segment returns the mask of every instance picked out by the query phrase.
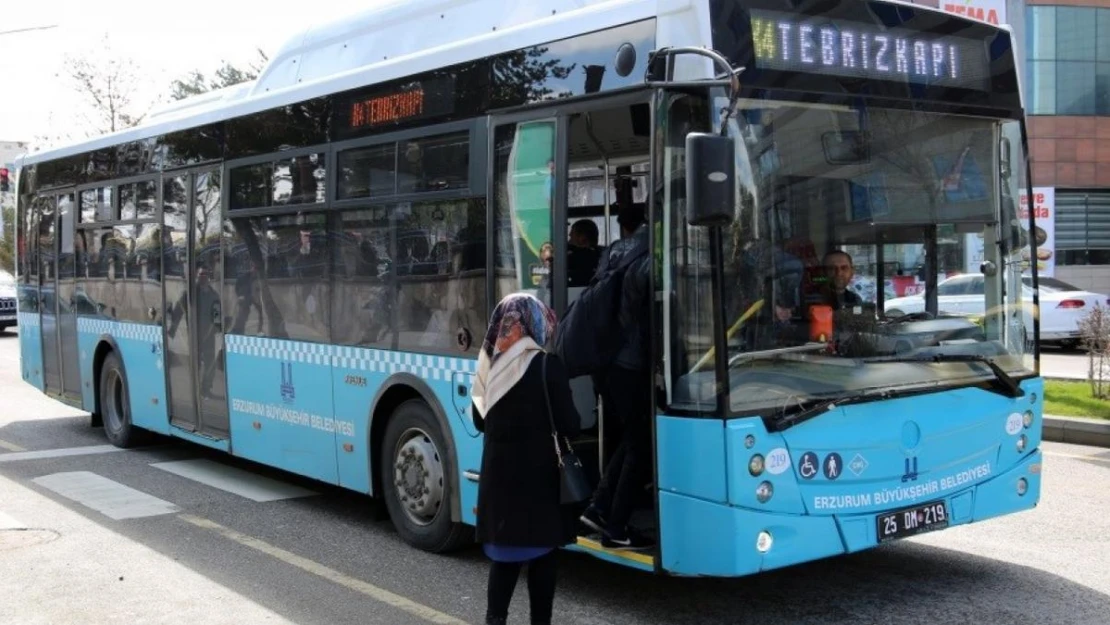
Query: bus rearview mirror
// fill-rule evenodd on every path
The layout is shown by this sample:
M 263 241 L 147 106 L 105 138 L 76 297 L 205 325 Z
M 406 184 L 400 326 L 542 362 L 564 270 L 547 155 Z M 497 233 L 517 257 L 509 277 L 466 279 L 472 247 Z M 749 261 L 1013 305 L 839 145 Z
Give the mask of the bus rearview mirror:
M 734 161 L 734 142 L 728 137 L 705 133 L 689 133 L 686 138 L 686 194 L 688 223 L 693 226 L 726 226 L 734 220 L 735 204 Z

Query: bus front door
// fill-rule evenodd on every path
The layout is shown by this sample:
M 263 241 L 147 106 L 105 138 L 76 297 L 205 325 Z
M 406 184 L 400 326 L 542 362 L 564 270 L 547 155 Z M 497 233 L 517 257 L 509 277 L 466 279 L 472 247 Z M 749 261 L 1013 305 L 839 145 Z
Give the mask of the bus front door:
M 490 197 L 494 198 L 495 240 L 495 301 L 517 291 L 530 292 L 554 308 L 560 303 L 554 298 L 564 294 L 553 288 L 555 251 L 561 243 L 553 237 L 554 212 L 558 203 L 558 194 L 565 191 L 563 186 L 556 183 L 557 139 L 563 120 L 548 116 L 540 118 L 506 119 L 495 121 L 493 156 L 495 171 L 491 179 Z
M 608 245 L 619 239 L 615 210 L 619 202 L 647 210 L 650 110 L 646 95 L 632 94 L 586 103 L 562 104 L 540 111 L 507 115 L 494 119 L 489 196 L 494 203 L 494 302 L 516 291 L 530 291 L 554 309 L 560 319 L 586 287 Z M 606 424 L 591 377 L 583 375 L 570 381 L 575 405 L 581 418 L 581 435 L 574 446 L 592 476 L 598 480 L 607 459 L 620 441 L 615 419 Z M 569 262 L 571 224 L 580 220 L 593 221 L 598 232 L 595 264 L 584 268 L 578 261 L 572 269 Z M 587 251 L 577 249 L 576 261 L 591 257 Z
M 164 329 L 164 353 L 171 424 L 181 429 L 219 440 L 228 438 L 229 425 L 224 368 L 224 339 L 221 289 L 222 271 L 220 248 L 220 173 L 216 169 L 163 177 L 163 227 L 162 238 L 165 310 Z

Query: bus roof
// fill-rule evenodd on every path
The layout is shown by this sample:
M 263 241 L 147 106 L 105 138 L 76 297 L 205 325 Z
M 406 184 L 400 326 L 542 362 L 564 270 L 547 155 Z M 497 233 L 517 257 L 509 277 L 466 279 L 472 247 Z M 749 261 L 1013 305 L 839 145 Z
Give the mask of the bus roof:
M 526 3 L 513 0 L 404 0 L 344 15 L 308 27 L 290 37 L 269 62 L 257 80 L 206 93 L 162 106 L 136 127 L 21 157 L 16 162 L 16 168 L 212 123 L 489 56 L 654 17 L 658 8 L 658 0 L 546 0 Z
M 256 80 L 205 93 L 157 108 L 139 126 L 15 158 L 16 168 L 240 117 L 316 98 L 587 33 L 686 10 L 699 14 L 692 0 L 548 0 L 533 2 L 512 0 L 403 0 L 333 17 L 295 32 L 271 59 Z M 656 45 L 709 45 L 708 15 L 695 18 L 706 23 L 669 30 Z M 903 4 L 917 11 L 943 12 L 935 8 L 899 0 L 883 0 L 891 4 Z M 1011 33 L 1009 28 L 995 26 L 963 16 L 945 14 L 950 18 L 976 22 Z M 704 64 L 707 75 L 713 69 Z

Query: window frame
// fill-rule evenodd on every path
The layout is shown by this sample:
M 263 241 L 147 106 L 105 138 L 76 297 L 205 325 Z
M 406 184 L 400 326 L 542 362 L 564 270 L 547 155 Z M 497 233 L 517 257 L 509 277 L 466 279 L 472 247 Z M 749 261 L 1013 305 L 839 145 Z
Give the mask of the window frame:
M 488 117 L 483 117 L 414 128 L 336 142 L 329 144 L 330 159 L 333 165 L 328 172 L 328 200 L 332 210 L 346 210 L 372 204 L 382 204 L 468 198 L 486 194 L 485 178 L 487 169 Z M 338 176 L 338 163 L 339 153 L 357 149 L 453 134 L 467 132 L 469 160 L 467 185 L 460 188 L 438 191 L 411 192 L 343 199 L 339 199 Z
M 163 191 L 161 182 L 162 174 L 156 173 L 82 184 L 71 188 L 75 196 L 78 213 L 74 229 L 93 228 L 103 225 L 125 225 L 158 222 L 161 218 L 161 200 Z M 120 187 L 153 180 L 155 187 L 155 208 L 154 215 L 147 217 L 137 217 L 133 219 L 120 219 Z M 112 188 L 112 194 L 110 210 L 114 218 L 105 220 L 82 221 L 80 218 L 81 196 L 85 191 L 102 189 L 100 188 Z
M 223 198 L 221 205 L 225 217 L 233 212 L 238 215 L 247 211 L 279 211 L 289 208 L 296 210 L 311 210 L 325 208 L 334 197 L 329 185 L 333 185 L 334 156 L 331 143 L 324 143 L 311 146 L 223 161 L 222 172 L 221 194 Z M 316 154 L 324 155 L 325 178 L 324 176 L 325 191 L 324 202 L 294 203 L 258 207 L 232 208 L 230 203 L 234 192 L 232 177 L 235 170 L 262 164 L 272 164 L 280 160 L 289 160 Z

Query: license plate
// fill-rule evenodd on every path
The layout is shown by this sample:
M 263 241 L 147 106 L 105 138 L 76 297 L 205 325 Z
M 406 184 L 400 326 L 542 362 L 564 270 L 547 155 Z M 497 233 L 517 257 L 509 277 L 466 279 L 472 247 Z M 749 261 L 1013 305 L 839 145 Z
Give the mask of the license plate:
M 876 519 L 878 541 L 881 543 L 931 531 L 942 529 L 949 526 L 949 513 L 945 501 L 936 501 L 914 507 L 879 515 Z

